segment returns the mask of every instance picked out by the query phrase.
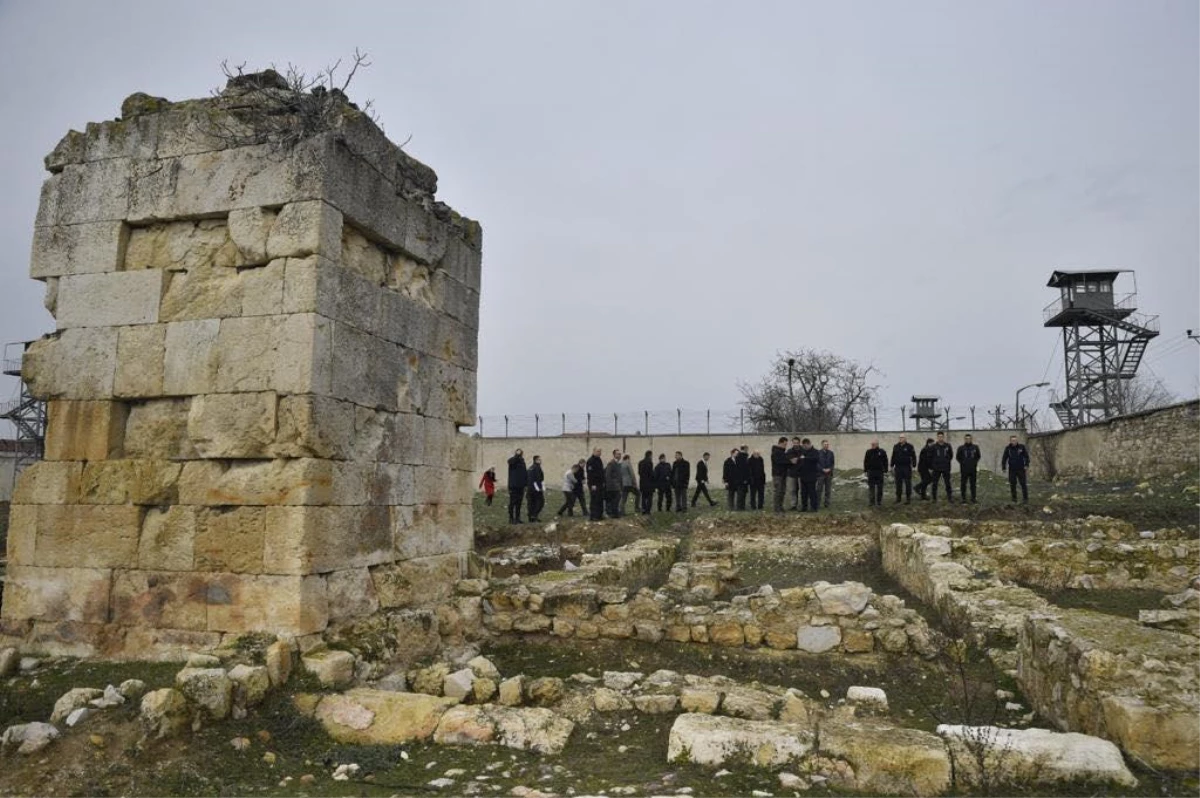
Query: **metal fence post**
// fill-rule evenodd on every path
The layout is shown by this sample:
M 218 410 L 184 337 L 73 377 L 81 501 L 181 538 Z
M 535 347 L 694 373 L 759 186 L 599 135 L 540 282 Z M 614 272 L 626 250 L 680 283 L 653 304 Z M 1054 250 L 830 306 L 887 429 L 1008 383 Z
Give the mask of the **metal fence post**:
M 744 434 L 744 408 L 739 410 L 739 422 L 740 434 Z
M 618 413 L 613 413 L 614 421 L 614 436 L 618 436 Z
M 509 418 L 506 414 L 504 417 L 505 423 L 505 438 L 509 438 Z
M 484 437 L 483 417 L 479 415 L 479 433 L 480 437 Z
M 561 433 L 564 437 L 566 433 L 565 428 L 565 418 L 566 414 L 562 413 L 561 415 L 562 431 Z
M 902 405 L 901 410 L 901 421 L 902 431 L 906 432 L 906 405 Z
M 540 438 L 540 418 L 539 414 L 535 414 L 535 438 Z
M 706 408 L 706 434 L 711 436 L 711 410 Z
M 586 414 L 587 418 L 586 425 L 586 433 L 590 438 L 590 424 L 591 416 L 590 412 Z
M 970 410 L 971 426 L 972 430 L 976 429 L 975 412 L 976 409 L 975 406 L 970 406 Z
M 873 428 L 874 432 L 878 432 L 878 411 L 877 407 L 872 407 L 873 421 Z
M 648 411 L 644 411 L 644 433 L 647 437 L 649 435 L 648 424 L 648 419 L 649 415 Z
M 682 434 L 681 415 L 681 409 L 677 407 L 677 434 Z

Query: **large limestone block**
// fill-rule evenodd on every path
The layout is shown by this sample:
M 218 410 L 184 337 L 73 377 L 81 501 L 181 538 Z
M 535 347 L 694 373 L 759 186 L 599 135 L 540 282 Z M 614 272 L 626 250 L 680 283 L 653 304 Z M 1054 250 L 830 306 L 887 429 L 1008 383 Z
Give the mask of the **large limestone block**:
M 66 461 L 48 461 L 44 460 L 33 463 L 22 471 L 15 487 L 12 499 L 14 505 L 59 504 L 79 504 L 80 482 L 83 471 L 83 463 Z
M 389 509 L 385 507 L 311 507 L 268 507 L 264 547 L 264 569 L 267 573 L 286 574 L 320 573 L 349 568 L 372 566 L 393 560 Z M 373 576 L 375 591 L 381 603 L 392 592 L 385 592 L 380 579 Z
M 171 221 L 133 227 L 129 233 L 125 252 L 124 269 L 131 271 L 142 270 L 184 271 L 197 268 L 214 267 L 232 268 L 238 264 L 237 247 L 230 239 L 227 223 L 222 219 L 204 219 L 197 221 Z
M 76 274 L 118 271 L 122 263 L 128 238 L 127 227 L 119 220 L 83 224 L 35 227 L 30 269 L 30 275 L 34 280 Z
M 244 281 L 238 270 L 232 267 L 196 266 L 184 272 L 174 273 L 162 298 L 160 319 L 165 322 L 169 322 L 232 317 L 242 315 Z M 131 272 L 135 274 L 164 274 L 158 270 L 143 272 Z
M 285 314 L 284 294 L 286 269 L 286 259 L 276 259 L 260 267 L 240 270 L 242 304 L 241 309 L 241 316 L 261 316 Z
M 769 721 L 756 721 L 691 713 L 678 716 L 672 726 L 669 736 L 667 758 L 669 762 L 681 761 L 704 765 L 721 765 L 731 761 L 748 761 L 753 767 L 768 768 L 782 766 L 799 760 L 812 749 L 813 736 L 810 730 L 802 726 Z
M 243 318 L 229 318 L 221 320 L 215 351 L 216 365 L 214 391 L 224 393 L 273 390 L 292 394 L 313 393 L 328 395 L 331 390 L 333 370 L 333 330 L 331 321 L 314 314 L 295 314 L 283 316 L 259 316 Z M 339 358 L 345 357 L 339 343 Z
M 78 327 L 108 327 L 157 323 L 165 286 L 163 272 L 156 271 L 120 272 L 68 275 L 59 279 L 56 319 L 59 329 Z
M 1100 700 L 1107 734 L 1129 754 L 1159 767 L 1186 770 L 1194 770 L 1200 767 L 1200 726 L 1196 722 L 1196 708 L 1194 703 L 1189 710 L 1180 706 L 1155 706 L 1136 696 L 1107 695 Z
M 279 210 L 270 230 L 266 244 L 267 256 L 272 258 L 305 257 L 311 255 L 319 255 L 335 262 L 340 258 L 342 247 L 342 215 L 336 208 L 320 201 L 289 203 Z
M 47 403 L 47 424 L 45 454 L 46 460 L 103 460 L 121 456 L 128 406 L 119 402 L 53 400 Z
M 381 565 L 370 569 L 381 608 L 390 609 L 431 605 L 452 595 L 454 585 L 463 575 L 460 555 L 447 555 Z
M 344 323 L 336 322 L 332 325 L 338 356 L 332 363 L 332 394 L 338 398 L 361 405 L 395 411 L 407 412 L 413 410 L 410 390 L 415 390 L 417 378 L 413 365 L 418 359 L 417 354 Z
M 219 394 L 196 396 L 191 403 L 188 419 L 188 435 L 199 456 L 206 458 L 264 458 L 275 440 L 277 395 L 273 392 L 257 393 Z
M 305 670 L 314 675 L 323 686 L 338 689 L 346 687 L 353 683 L 355 667 L 355 659 L 352 653 L 342 650 L 321 649 L 302 656 L 301 662 Z
M 797 631 L 797 646 L 799 650 L 811 653 L 823 653 L 835 649 L 842 641 L 842 631 L 840 627 L 834 626 L 820 626 L 802 625 Z
M 139 721 L 148 738 L 153 740 L 168 737 L 186 730 L 191 722 L 187 701 L 183 694 L 173 688 L 165 688 L 149 692 L 141 698 Z
M 207 626 L 209 631 L 231 632 L 266 631 L 282 634 L 302 635 L 322 631 L 328 623 L 328 602 L 325 579 L 318 576 L 288 576 L 245 574 L 213 574 L 207 581 Z
M 165 340 L 163 391 L 166 396 L 178 396 L 208 393 L 215 388 L 217 364 L 217 343 L 221 323 L 219 319 L 199 319 L 190 321 L 173 322 L 167 325 Z
M 839 721 L 828 719 L 820 724 L 819 751 L 847 760 L 854 769 L 858 789 L 874 794 L 937 795 L 947 791 L 951 782 L 951 763 L 945 745 L 937 735 L 871 720 L 853 720 Z
M 184 473 L 180 501 L 185 504 L 260 505 L 274 506 L 281 505 L 304 506 L 310 505 L 361 506 L 369 500 L 375 469 L 374 464 L 314 459 L 278 459 L 274 460 L 240 460 L 189 464 Z
M 111 602 L 113 622 L 126 626 L 179 629 L 203 632 L 207 630 L 207 585 L 202 575 L 177 571 L 171 572 L 135 570 L 119 570 L 114 573 Z
M 857 615 L 865 609 L 873 591 L 863 584 L 855 582 L 849 582 L 833 585 L 819 581 L 814 587 L 814 591 L 821 606 L 822 613 L 826 615 L 843 616 Z
M 131 458 L 140 458 L 160 460 L 173 459 L 191 459 L 197 456 L 187 433 L 190 399 L 163 399 L 132 403 L 129 405 L 128 418 L 124 426 L 123 456 Z
M 255 207 L 231 210 L 228 217 L 228 226 L 230 238 L 237 250 L 238 260 L 241 265 L 253 265 L 264 264 L 269 260 L 267 252 L 267 241 L 276 217 L 276 211 Z
M 61 172 L 46 181 L 36 222 L 37 226 L 54 225 L 74 225 L 91 222 L 125 220 L 129 208 L 132 168 L 131 158 L 115 158 L 91 163 L 66 165 Z
M 379 607 L 379 602 L 368 570 L 364 567 L 336 571 L 327 575 L 327 586 L 330 618 L 334 620 L 375 614 Z
M 111 583 L 111 570 L 87 568 L 49 568 L 9 564 L 6 576 L 4 600 L 4 618 L 9 619 L 46 619 L 58 622 L 69 621 L 96 623 L 107 621 Z
M 129 397 L 160 397 L 163 392 L 166 326 L 158 324 L 123 327 L 118 330 L 117 361 L 114 377 L 114 396 L 122 398 Z
M 124 505 L 42 505 L 38 507 L 37 526 L 37 537 L 34 561 L 39 566 L 66 568 L 120 568 L 135 567 L 137 559 L 137 543 L 142 511 L 140 507 Z
M 11 504 L 9 514 L 7 536 L 7 559 L 9 565 L 34 565 L 36 545 L 38 505 L 26 504 Z
M 178 483 L 182 469 L 182 464 L 162 460 L 136 459 L 117 459 L 86 463 L 80 481 L 80 502 L 86 504 L 104 504 L 167 505 L 176 501 L 178 494 Z
M 276 456 L 294 458 L 313 457 L 335 459 L 351 459 L 355 457 L 359 439 L 356 429 L 356 419 L 360 408 L 351 403 L 340 401 L 331 397 L 314 395 L 280 396 L 277 411 L 277 430 L 272 451 Z
M 24 354 L 22 365 L 23 376 L 33 395 L 43 399 L 107 400 L 112 398 L 117 356 L 118 329 L 114 328 L 73 328 L 60 331 L 56 337 L 44 338 L 31 344 Z
M 458 700 L 419 694 L 366 689 L 353 689 L 342 695 L 325 696 L 317 706 L 316 716 L 330 735 L 338 742 L 346 744 L 373 745 L 393 745 L 427 740 L 432 737 L 444 712 L 457 704 Z
M 567 743 L 575 725 L 572 721 L 545 708 L 525 708 L 489 705 L 460 706 L 449 708 L 442 716 L 433 737 L 435 742 L 443 744 L 497 744 L 520 750 L 526 750 L 544 754 L 560 754 Z
M 262 572 L 266 513 L 262 507 L 215 507 L 200 509 L 197 514 L 194 547 L 194 561 L 196 570 L 254 574 Z
M 954 758 L 956 778 L 968 786 L 982 784 L 985 775 L 992 784 L 1002 783 L 1047 785 L 1070 782 L 1098 782 L 1130 787 L 1136 786 L 1137 781 L 1126 766 L 1118 748 L 1108 740 L 1077 733 L 1062 733 L 1041 729 L 1007 729 L 996 727 L 972 727 L 944 724 L 937 727 L 938 734 L 945 738 Z
M 349 224 L 345 224 L 342 229 L 341 266 L 360 275 L 367 281 L 377 286 L 383 285 L 387 278 L 389 267 L 389 255 L 380 247 L 369 240 Z

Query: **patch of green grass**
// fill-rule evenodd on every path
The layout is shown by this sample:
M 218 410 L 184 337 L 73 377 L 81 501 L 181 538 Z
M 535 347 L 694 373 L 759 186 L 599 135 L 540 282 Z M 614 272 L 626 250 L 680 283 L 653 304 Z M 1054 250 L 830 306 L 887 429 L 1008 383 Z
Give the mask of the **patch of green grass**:
M 137 678 L 147 683 L 147 690 L 173 686 L 175 673 L 182 667 L 179 663 L 154 663 L 110 662 L 87 660 L 62 660 L 46 664 L 35 671 L 0 682 L 0 726 L 39 721 L 48 722 L 55 702 L 70 689 L 78 687 L 90 687 L 102 689 L 110 684 L 116 686 L 128 679 Z M 134 709 L 135 703 L 125 705 L 125 709 Z

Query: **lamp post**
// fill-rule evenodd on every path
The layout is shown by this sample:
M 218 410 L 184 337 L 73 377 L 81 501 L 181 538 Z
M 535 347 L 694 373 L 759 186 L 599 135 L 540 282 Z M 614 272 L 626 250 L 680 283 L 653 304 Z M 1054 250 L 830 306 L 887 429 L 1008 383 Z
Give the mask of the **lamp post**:
M 795 361 L 794 357 L 787 360 L 788 366 L 789 409 L 789 424 L 792 428 L 787 432 L 795 433 L 797 423 L 793 384 L 793 372 Z
M 1047 382 L 1038 382 L 1040 383 L 1029 384 L 1018 389 L 1016 393 L 1015 406 L 1015 418 L 1018 426 L 1023 426 L 1023 420 L 1021 416 L 1020 395 L 1022 392 L 1029 388 L 1038 387 L 1045 387 L 1050 384 Z

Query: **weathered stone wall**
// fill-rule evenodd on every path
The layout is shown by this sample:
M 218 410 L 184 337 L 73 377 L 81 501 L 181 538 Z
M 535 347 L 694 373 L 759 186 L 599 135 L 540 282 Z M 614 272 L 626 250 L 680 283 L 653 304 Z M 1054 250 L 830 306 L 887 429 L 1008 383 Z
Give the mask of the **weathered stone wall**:
M 31 648 L 135 656 L 214 645 L 222 636 L 260 630 L 299 636 L 318 633 L 339 620 L 438 601 L 450 595 L 471 545 L 474 443 L 456 430 L 474 419 L 481 228 L 434 199 L 436 175 L 392 145 L 366 116 L 337 96 L 328 128 L 289 148 L 221 136 L 219 131 L 238 130 L 264 94 L 233 82 L 220 97 L 174 104 L 135 94 L 122 107 L 122 118 L 69 133 L 51 153 L 34 235 L 31 275 L 44 282 L 57 330 L 28 349 L 24 378 L 50 404 L 45 459 L 22 476 L 12 510 L 2 634 Z
M 499 487 L 504 487 L 507 477 L 506 462 L 516 449 L 523 449 L 527 464 L 535 454 L 542 457 L 548 488 L 556 491 L 561 487 L 562 475 L 570 465 L 589 456 L 593 447 L 602 447 L 606 461 L 615 447 L 628 453 L 636 463 L 648 449 L 653 451 L 656 462 L 659 454 L 665 454 L 669 462 L 678 449 L 691 464 L 694 476 L 696 463 L 706 451 L 710 453 L 710 485 L 721 488 L 720 468 L 730 449 L 745 444 L 769 460 L 770 449 L 779 435 L 726 435 L 609 436 L 541 438 L 480 438 L 475 464 L 478 475 L 489 467 L 496 467 Z M 822 439 L 828 439 L 837 459 L 837 469 L 861 469 L 864 455 L 872 439 L 878 439 L 880 446 L 889 453 L 901 433 L 919 450 L 929 432 L 886 432 L 826 433 L 802 433 L 800 437 L 809 437 L 816 447 Z M 956 447 L 962 443 L 962 436 L 970 433 L 982 454 L 981 468 L 999 472 L 1001 456 L 1011 434 L 1016 434 L 1024 442 L 1024 430 L 952 430 L 946 438 Z
M 1200 399 L 1057 432 L 1029 436 L 1032 473 L 1043 478 L 1056 475 L 1071 477 L 1087 476 L 1108 479 L 1125 479 L 1140 480 L 1148 476 L 1171 474 L 1200 467 Z

